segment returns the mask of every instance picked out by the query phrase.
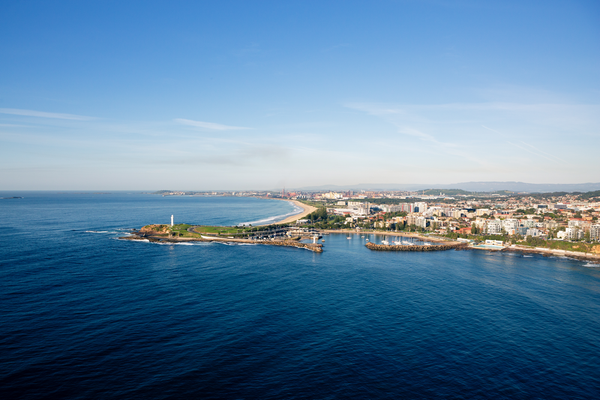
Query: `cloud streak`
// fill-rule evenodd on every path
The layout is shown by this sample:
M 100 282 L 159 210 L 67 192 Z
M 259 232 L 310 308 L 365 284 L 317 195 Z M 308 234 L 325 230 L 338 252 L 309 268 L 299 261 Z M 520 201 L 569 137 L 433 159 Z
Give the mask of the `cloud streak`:
M 510 144 L 519 148 L 523 150 L 542 157 L 547 159 L 551 161 L 555 161 L 566 162 L 566 161 L 560 158 L 549 153 L 545 152 L 538 148 L 532 145 L 521 140 L 518 141 L 522 144 L 525 145 L 534 150 L 534 151 L 528 149 L 509 141 L 506 142 Z M 484 128 L 503 136 L 506 140 L 506 135 L 505 135 L 498 131 L 488 127 L 484 125 L 480 125 Z
M 31 110 L 18 109 L 8 108 L 0 108 L 0 113 L 5 114 L 15 115 L 36 117 L 69 120 L 78 120 L 83 121 L 92 120 L 96 118 L 87 116 L 73 115 L 75 114 L 57 113 L 46 112 Z
M 245 127 L 233 126 L 216 123 L 199 121 L 178 118 L 173 120 L 180 124 L 186 125 L 208 130 L 219 131 L 244 130 L 249 130 L 253 128 Z

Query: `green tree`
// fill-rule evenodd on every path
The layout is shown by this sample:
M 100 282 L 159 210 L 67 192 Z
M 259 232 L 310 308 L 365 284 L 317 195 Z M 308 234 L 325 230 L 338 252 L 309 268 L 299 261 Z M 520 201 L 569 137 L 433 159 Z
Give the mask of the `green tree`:
M 328 214 L 327 213 L 326 208 L 322 207 L 307 216 L 306 218 L 314 222 L 315 221 L 326 221 L 327 219 Z

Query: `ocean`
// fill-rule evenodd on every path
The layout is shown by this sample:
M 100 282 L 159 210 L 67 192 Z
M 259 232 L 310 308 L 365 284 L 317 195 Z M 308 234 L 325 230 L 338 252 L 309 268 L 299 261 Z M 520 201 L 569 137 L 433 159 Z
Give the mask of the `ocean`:
M 249 244 L 228 245 L 219 243 L 163 244 L 117 240 L 127 231 L 151 223 L 181 222 L 231 225 L 272 219 L 295 211 L 290 203 L 274 200 L 222 197 L 168 197 L 136 193 L 94 194 L 90 193 L 0 192 L 0 197 L 22 196 L 22 199 L 0 199 L 0 399 L 182 399 L 332 399 L 351 398 L 583 399 L 600 398 L 600 269 L 598 265 L 570 259 L 483 251 L 452 251 L 425 253 L 371 252 L 364 245 L 370 236 L 327 234 L 322 255 L 301 249 Z

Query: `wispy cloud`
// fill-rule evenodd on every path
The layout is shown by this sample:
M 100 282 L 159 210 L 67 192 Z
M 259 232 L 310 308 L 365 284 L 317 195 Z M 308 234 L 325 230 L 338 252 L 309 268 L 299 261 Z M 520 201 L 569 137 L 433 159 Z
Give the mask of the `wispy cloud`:
M 447 143 L 441 142 L 436 139 L 432 136 L 417 129 L 412 128 L 408 127 L 401 127 L 397 132 L 408 135 L 417 137 L 425 141 L 431 142 L 442 146 L 455 147 L 458 145 L 452 143 Z
M 11 124 L 0 124 L 0 127 L 28 127 L 28 125 Z
M 96 118 L 87 116 L 73 115 L 75 114 L 57 113 L 46 112 L 31 110 L 18 109 L 8 108 L 0 108 L 0 113 L 7 114 L 16 115 L 37 117 L 46 118 L 61 119 L 66 120 L 92 120 Z
M 404 109 L 376 105 L 374 106 L 366 104 L 347 104 L 346 107 L 365 112 L 370 115 L 380 117 L 397 127 L 399 133 L 415 137 L 428 142 L 445 147 L 457 147 L 458 145 L 454 143 L 448 143 L 437 140 L 432 134 L 427 133 L 420 129 L 407 125 L 413 123 L 419 118 L 409 118 L 407 113 Z
M 525 151 L 542 157 L 547 159 L 551 161 L 555 161 L 566 162 L 566 161 L 558 157 L 544 151 L 532 145 L 521 140 L 518 141 L 524 145 L 529 147 L 530 149 L 521 146 L 512 142 L 508 141 L 506 142 Z M 504 134 L 494 129 L 488 127 L 484 125 L 480 125 L 484 128 L 491 131 L 503 136 L 503 137 L 508 138 Z
M 243 127 L 233 126 L 216 123 L 206 122 L 178 118 L 173 120 L 180 124 L 192 126 L 204 129 L 218 131 L 243 130 L 253 129 L 248 127 Z

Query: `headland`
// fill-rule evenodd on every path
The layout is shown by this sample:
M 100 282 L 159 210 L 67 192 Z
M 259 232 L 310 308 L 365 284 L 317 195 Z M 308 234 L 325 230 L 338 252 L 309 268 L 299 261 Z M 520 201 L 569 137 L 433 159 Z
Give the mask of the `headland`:
M 139 230 L 133 229 L 129 236 L 120 237 L 124 240 L 146 240 L 151 242 L 166 243 L 195 242 L 212 242 L 257 244 L 301 248 L 310 250 L 319 253 L 323 252 L 323 245 L 315 242 L 317 237 L 312 235 L 313 243 L 302 241 L 302 235 L 293 236 L 294 231 L 289 229 L 272 225 L 260 227 L 236 227 L 214 226 L 197 226 L 186 224 L 169 225 L 159 224 L 145 225 Z

